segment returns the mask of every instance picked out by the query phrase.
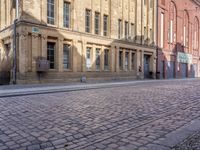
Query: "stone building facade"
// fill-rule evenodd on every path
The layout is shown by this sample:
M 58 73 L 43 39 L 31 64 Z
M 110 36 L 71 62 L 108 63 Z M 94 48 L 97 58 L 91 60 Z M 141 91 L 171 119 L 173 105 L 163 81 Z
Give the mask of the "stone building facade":
M 83 75 L 88 79 L 108 79 L 131 78 L 133 79 L 138 77 L 145 78 L 155 77 L 156 69 L 156 15 L 157 5 L 155 0 L 20 0 L 19 8 L 19 18 L 17 24 L 17 83 L 36 83 L 40 80 L 42 82 L 60 82 L 74 80 L 79 80 Z M 12 60 L 13 44 L 13 22 L 15 14 L 15 4 L 7 0 L 0 0 L 1 11 L 0 22 L 0 37 L 1 63 L 6 62 L 11 64 Z M 41 59 L 49 60 L 50 65 L 50 69 L 39 77 L 37 70 L 37 61 Z M 4 69 L 12 69 L 11 65 L 4 65 Z
M 200 11 L 200 0 L 158 0 L 158 30 L 157 34 L 158 38 L 158 53 L 157 70 L 160 74 L 160 78 L 179 78 L 196 77 L 200 77 L 200 53 L 199 49 L 200 43 L 199 45 L 200 39 L 199 27 Z

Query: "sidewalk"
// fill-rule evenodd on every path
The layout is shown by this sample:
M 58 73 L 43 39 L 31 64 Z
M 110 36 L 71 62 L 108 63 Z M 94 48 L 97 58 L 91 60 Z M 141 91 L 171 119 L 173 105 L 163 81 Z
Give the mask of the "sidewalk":
M 144 83 L 159 83 L 177 81 L 184 81 L 199 80 L 197 79 L 172 79 L 170 80 L 143 80 L 125 81 L 114 81 L 110 82 L 92 83 L 71 83 L 65 84 L 67 83 L 61 84 L 42 84 L 24 85 L 14 85 L 0 86 L 0 98 L 3 97 L 8 97 L 19 96 L 37 94 L 53 93 L 58 92 L 65 92 L 81 90 L 95 89 L 102 88 L 107 88 L 121 86 L 127 86 L 139 84 Z

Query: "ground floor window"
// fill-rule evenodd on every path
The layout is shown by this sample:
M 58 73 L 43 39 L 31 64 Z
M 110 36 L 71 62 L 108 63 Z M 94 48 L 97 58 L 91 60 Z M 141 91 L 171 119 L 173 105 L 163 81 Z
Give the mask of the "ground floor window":
M 51 42 L 48 42 L 47 45 L 47 60 L 49 61 L 50 65 L 50 69 L 54 69 L 55 67 L 55 43 Z
M 119 51 L 119 69 L 122 70 L 123 70 L 123 51 Z
M 109 51 L 110 50 L 106 49 L 104 51 L 104 70 L 109 70 Z
M 100 70 L 100 48 L 96 48 L 96 69 L 97 71 Z
M 126 52 L 125 55 L 125 69 L 127 72 L 129 65 L 129 52 Z
M 66 44 L 64 44 L 63 47 L 63 65 L 64 69 L 70 69 L 70 45 Z
M 134 59 L 135 61 L 134 56 L 135 58 L 135 53 L 130 54 L 132 55 L 131 58 L 131 69 L 134 70 L 135 68 L 135 64 Z
M 86 66 L 87 70 L 90 70 L 91 68 L 91 48 L 89 47 L 87 47 L 86 52 Z

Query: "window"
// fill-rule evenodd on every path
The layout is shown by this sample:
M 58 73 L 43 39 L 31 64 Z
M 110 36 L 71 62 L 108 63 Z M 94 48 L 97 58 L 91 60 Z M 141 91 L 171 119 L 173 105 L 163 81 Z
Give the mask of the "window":
M 100 70 L 100 49 L 98 47 L 96 50 L 96 70 Z
M 104 15 L 103 19 L 104 17 L 103 21 L 104 19 L 103 24 L 103 30 L 104 30 L 103 34 L 104 36 L 108 36 L 108 16 L 106 15 Z
M 64 44 L 63 47 L 63 65 L 64 69 L 70 69 L 70 45 Z
M 150 42 L 153 42 L 154 41 L 153 36 L 153 31 L 150 27 Z
M 122 70 L 123 70 L 123 51 L 119 51 L 119 69 Z
M 54 69 L 55 67 L 55 43 L 49 42 L 47 44 L 47 60 L 49 61 L 50 65 L 50 69 Z
M 47 0 L 47 23 L 50 24 L 54 25 L 55 23 L 55 9 L 54 11 L 55 7 L 54 0 Z
M 65 18 L 63 18 L 64 22 L 64 27 L 69 28 L 70 28 L 70 3 L 66 2 L 64 2 L 64 13 L 63 11 L 64 15 L 63 17 Z
M 169 41 L 171 44 L 176 43 L 176 33 L 177 29 L 176 31 L 177 22 L 176 11 L 176 7 L 173 1 L 172 3 L 171 1 L 170 6 L 170 29 L 169 33 L 170 31 L 169 35 L 169 39 L 170 37 Z
M 89 33 L 91 32 L 91 10 L 86 9 L 85 20 L 85 31 Z
M 96 12 L 95 13 L 95 34 L 99 35 L 100 33 L 99 28 L 100 30 L 100 13 Z
M 161 23 L 160 36 L 161 36 L 160 39 L 160 45 L 162 49 L 164 45 L 164 13 L 161 13 Z
M 133 71 L 135 68 L 134 62 L 135 64 L 134 59 L 135 55 L 136 54 L 132 53 L 131 60 L 131 67 Z
M 198 50 L 199 46 L 199 21 L 197 17 L 195 17 L 194 24 L 194 35 L 193 39 L 194 39 L 193 45 L 193 49 L 196 50 Z
M 89 47 L 87 47 L 86 52 L 86 69 L 89 70 L 91 69 L 91 48 Z
M 129 23 L 127 22 L 125 22 L 125 39 L 128 39 L 129 33 Z
M 109 70 L 109 51 L 110 50 L 106 49 L 104 51 L 104 70 Z
M 183 36 L 183 41 L 184 47 L 188 47 L 189 41 L 189 17 L 187 11 L 184 11 L 184 21 Z
M 131 35 L 134 40 L 135 38 L 135 24 L 131 23 Z
M 118 39 L 121 39 L 122 31 L 122 20 L 120 18 L 118 21 Z
M 129 52 L 126 52 L 125 55 L 125 69 L 127 72 L 129 65 Z

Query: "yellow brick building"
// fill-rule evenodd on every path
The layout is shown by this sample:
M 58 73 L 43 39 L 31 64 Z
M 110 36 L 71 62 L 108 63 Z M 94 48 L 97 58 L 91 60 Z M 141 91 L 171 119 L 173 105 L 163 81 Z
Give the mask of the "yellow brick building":
M 37 83 L 39 80 L 38 69 L 36 66 L 38 60 L 42 58 L 48 60 L 50 64 L 50 69 L 39 77 L 41 82 L 59 82 L 80 80 L 81 76 L 85 76 L 89 79 L 108 79 L 131 78 L 133 79 L 138 77 L 143 78 L 155 77 L 156 65 L 156 10 L 157 5 L 155 0 L 19 0 L 19 18 L 17 24 L 17 83 Z M 1 70 L 12 70 L 13 42 L 13 22 L 15 18 L 15 11 L 16 9 L 15 0 L 0 0 L 0 50 Z

